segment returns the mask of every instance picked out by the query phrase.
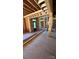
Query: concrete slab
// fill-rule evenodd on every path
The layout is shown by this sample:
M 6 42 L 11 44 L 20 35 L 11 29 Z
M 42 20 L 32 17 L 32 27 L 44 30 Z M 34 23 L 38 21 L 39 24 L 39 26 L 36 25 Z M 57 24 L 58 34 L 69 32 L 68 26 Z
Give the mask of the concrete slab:
M 55 59 L 56 53 L 56 42 L 55 38 L 51 37 L 48 37 L 48 32 L 46 31 L 44 32 L 36 38 L 35 39 L 34 41 L 27 46 L 23 48 L 23 59 Z M 53 34 L 53 33 L 52 32 L 52 34 Z

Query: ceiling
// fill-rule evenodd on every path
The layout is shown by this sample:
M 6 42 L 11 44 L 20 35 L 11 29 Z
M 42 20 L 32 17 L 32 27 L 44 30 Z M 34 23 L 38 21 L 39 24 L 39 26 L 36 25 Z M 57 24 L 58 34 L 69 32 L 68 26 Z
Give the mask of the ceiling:
M 40 10 L 41 9 L 38 5 L 36 0 L 23 0 L 23 16 L 27 15 L 36 11 Z
M 47 10 L 50 9 L 52 10 L 54 16 L 55 14 L 56 16 L 56 0 L 37 0 L 39 5 L 43 11 L 47 13 Z M 48 4 L 46 3 L 49 2 L 49 6 L 47 7 Z
M 27 15 L 34 12 L 42 9 L 43 10 L 46 12 L 47 9 L 45 5 L 44 4 L 44 2 L 40 4 L 43 5 L 43 7 L 39 5 L 38 4 L 39 1 L 42 1 L 40 0 L 23 0 L 23 16 Z M 53 8 L 53 14 L 56 15 L 56 0 L 53 0 L 52 5 L 54 7 L 50 7 Z

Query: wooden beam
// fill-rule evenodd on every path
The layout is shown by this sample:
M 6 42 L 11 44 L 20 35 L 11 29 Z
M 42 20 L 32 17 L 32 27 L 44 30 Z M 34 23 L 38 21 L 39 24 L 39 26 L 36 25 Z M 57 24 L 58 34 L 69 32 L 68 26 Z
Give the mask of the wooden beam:
M 35 12 L 33 10 L 28 8 L 28 7 L 24 5 L 22 6 L 29 10 L 33 12 Z
M 35 15 L 34 14 L 42 12 L 44 10 L 39 10 L 37 11 L 32 13 L 24 16 L 24 18 L 31 15 Z
M 27 12 L 32 13 L 24 8 L 22 9 L 25 10 Z
M 33 3 L 31 2 L 29 1 L 31 0 L 27 0 L 32 6 L 36 8 L 37 9 L 35 10 L 40 10 L 36 7 L 35 7 Z
M 35 10 L 29 6 L 25 3 L 22 4 L 26 6 L 33 11 L 37 11 Z
M 23 12 L 30 13 L 28 10 L 27 12 L 24 8 Z
M 36 4 L 35 0 L 28 0 L 33 3 L 36 8 L 38 8 L 39 11 L 41 9 L 37 3 Z
M 42 7 L 43 10 L 46 6 L 43 6 L 45 7 Z
M 36 11 L 38 10 L 31 4 L 26 0 L 23 0 L 23 2 L 29 6 L 30 6 L 30 8 L 34 9 Z
M 40 9 L 41 9 L 41 8 L 37 2 L 35 1 L 37 0 L 34 0 L 36 4 L 37 4 Z
M 26 11 L 24 8 L 23 10 L 23 16 L 30 14 L 32 12 Z
M 24 7 L 23 6 L 24 9 L 30 12 L 34 12 L 32 11 L 31 11 L 28 9 Z

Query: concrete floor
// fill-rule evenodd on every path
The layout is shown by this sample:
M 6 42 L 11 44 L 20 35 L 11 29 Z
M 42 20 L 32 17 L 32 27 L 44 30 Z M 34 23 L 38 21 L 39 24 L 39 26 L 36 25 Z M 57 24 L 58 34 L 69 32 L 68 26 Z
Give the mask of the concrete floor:
M 36 38 L 35 37 L 34 41 L 27 46 L 23 48 L 23 59 L 55 59 L 56 53 L 56 42 L 55 33 L 52 32 L 50 37 L 48 37 L 48 33 L 49 32 L 45 31 L 43 33 Z

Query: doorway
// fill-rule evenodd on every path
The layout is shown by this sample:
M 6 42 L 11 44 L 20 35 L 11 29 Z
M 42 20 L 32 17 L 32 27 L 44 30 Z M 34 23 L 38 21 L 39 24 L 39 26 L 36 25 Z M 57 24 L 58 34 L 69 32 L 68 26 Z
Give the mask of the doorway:
M 33 19 L 33 27 L 34 33 L 37 29 L 36 19 Z

